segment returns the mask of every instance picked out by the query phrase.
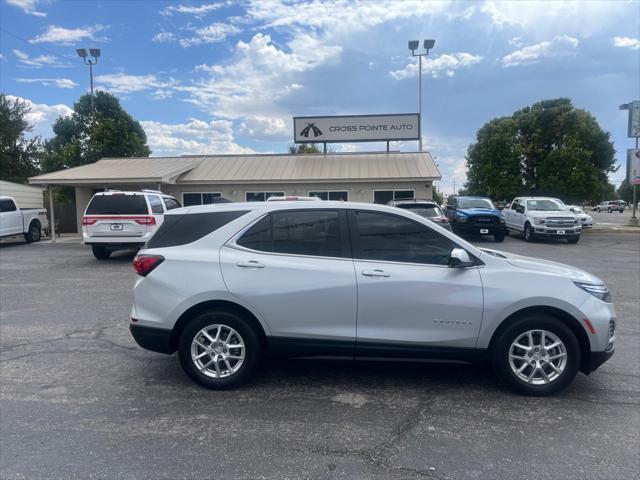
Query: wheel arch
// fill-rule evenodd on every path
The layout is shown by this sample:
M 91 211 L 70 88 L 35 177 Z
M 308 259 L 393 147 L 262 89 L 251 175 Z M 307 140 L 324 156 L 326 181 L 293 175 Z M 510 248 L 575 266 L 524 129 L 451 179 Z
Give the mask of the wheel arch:
M 28 229 L 34 224 L 36 224 L 40 230 L 41 228 L 42 230 L 42 226 L 40 220 L 36 218 L 35 218 L 30 221 Z
M 493 334 L 489 343 L 488 350 L 491 353 L 496 340 L 505 329 L 515 321 L 526 316 L 538 313 L 547 315 L 556 318 L 569 328 L 576 338 L 580 346 L 581 356 L 581 361 L 580 370 L 587 374 L 590 371 L 589 364 L 591 349 L 589 339 L 585 330 L 578 320 L 571 314 L 559 308 L 551 306 L 530 306 L 519 310 L 511 314 L 504 320 L 500 324 Z
M 227 300 L 207 300 L 192 306 L 182 313 L 176 322 L 172 330 L 170 341 L 170 345 L 171 353 L 177 350 L 177 347 L 181 333 L 190 321 L 198 315 L 207 311 L 226 311 L 234 313 L 243 317 L 255 328 L 264 349 L 268 347 L 267 335 L 261 323 L 253 313 L 245 307 L 237 303 Z

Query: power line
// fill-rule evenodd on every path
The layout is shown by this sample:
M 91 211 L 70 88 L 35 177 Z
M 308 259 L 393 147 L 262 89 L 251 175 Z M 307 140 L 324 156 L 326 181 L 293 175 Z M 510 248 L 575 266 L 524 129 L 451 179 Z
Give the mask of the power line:
M 60 58 L 65 58 L 64 54 L 57 53 L 42 46 L 37 44 L 32 43 L 24 38 L 10 31 L 9 31 L 2 27 L 0 27 L 0 30 L 5 33 L 23 42 L 29 46 L 37 48 L 45 52 Z

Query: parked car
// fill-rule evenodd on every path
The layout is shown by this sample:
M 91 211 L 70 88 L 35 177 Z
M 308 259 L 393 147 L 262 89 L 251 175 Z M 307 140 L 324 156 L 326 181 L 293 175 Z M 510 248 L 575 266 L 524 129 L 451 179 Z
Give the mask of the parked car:
M 264 354 L 309 357 L 319 356 L 457 359 L 469 361 L 490 360 L 498 376 L 514 391 L 532 395 L 551 395 L 570 384 L 579 370 L 588 374 L 614 354 L 616 316 L 609 291 L 601 279 L 567 265 L 474 247 L 463 239 L 408 211 L 389 206 L 335 201 L 311 202 L 287 202 L 282 201 L 209 205 L 174 210 L 166 214 L 164 222 L 134 260 L 134 269 L 141 278 L 135 283 L 129 330 L 140 347 L 168 354 L 177 351 L 181 367 L 197 384 L 214 389 L 231 387 L 245 380 Z
M 152 190 L 134 191 L 125 191 L 111 190 L 103 192 L 96 193 L 87 206 L 82 222 L 83 243 L 92 247 L 92 252 L 97 259 L 107 259 L 113 251 L 129 249 L 140 249 L 163 222 L 165 212 L 181 207 L 180 203 L 174 198 L 161 192 Z
M 49 223 L 46 209 L 42 208 L 19 208 L 14 198 L 7 196 L 0 196 L 0 238 L 16 236 L 23 236 L 28 243 L 39 242 L 42 236 L 42 231 L 49 228 Z
M 580 221 L 583 229 L 587 228 L 591 228 L 593 225 L 593 218 L 584 211 L 582 207 L 574 205 L 571 205 L 567 207 L 569 211 L 573 213 Z
M 465 196 L 449 196 L 447 202 L 446 215 L 450 222 L 453 232 L 460 235 L 472 234 L 475 235 L 493 235 L 496 242 L 501 242 L 504 240 L 506 233 L 505 219 L 502 213 L 498 210 L 490 199 L 485 197 Z
M 567 239 L 569 243 L 575 244 L 579 241 L 582 227 L 579 219 L 571 212 L 567 208 L 561 200 L 549 197 L 519 197 L 513 200 L 509 208 L 503 211 L 506 221 L 507 228 L 512 231 L 523 234 L 526 241 L 533 241 L 538 237 Z
M 626 202 L 619 200 L 615 200 L 613 201 L 606 201 L 599 204 L 592 208 L 592 211 L 600 212 L 602 211 L 606 211 L 611 214 L 613 211 L 618 211 L 619 213 L 623 213 L 626 206 Z
M 420 199 L 409 199 L 407 200 L 396 200 L 388 202 L 388 205 L 408 210 L 429 220 L 436 223 L 447 230 L 451 231 L 451 227 L 448 219 L 444 214 L 438 203 L 432 200 Z

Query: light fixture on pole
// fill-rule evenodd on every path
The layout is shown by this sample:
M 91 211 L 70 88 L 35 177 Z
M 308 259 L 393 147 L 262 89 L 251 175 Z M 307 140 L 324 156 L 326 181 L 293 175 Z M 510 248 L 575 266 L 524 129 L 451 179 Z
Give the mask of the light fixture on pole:
M 94 110 L 94 99 L 93 76 L 93 66 L 97 63 L 100 56 L 100 49 L 94 48 L 88 49 L 82 48 L 76 50 L 78 56 L 82 58 L 83 62 L 84 63 L 89 66 L 90 74 L 90 80 L 91 102 L 91 107 L 92 113 Z
M 414 57 L 416 56 L 419 57 L 419 114 L 420 128 L 422 128 L 422 119 L 421 115 L 422 111 L 422 57 L 428 55 L 429 51 L 434 47 L 435 43 L 435 39 L 427 39 L 423 41 L 424 53 L 416 52 L 420 44 L 419 40 L 412 40 L 408 42 L 408 47 Z M 420 130 L 419 135 L 419 151 L 422 152 L 422 135 Z

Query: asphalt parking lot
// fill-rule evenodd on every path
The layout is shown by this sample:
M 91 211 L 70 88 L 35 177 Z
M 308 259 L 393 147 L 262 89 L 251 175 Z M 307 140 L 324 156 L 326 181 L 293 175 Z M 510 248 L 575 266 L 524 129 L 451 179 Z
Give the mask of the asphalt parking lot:
M 95 261 L 88 249 L 76 244 L 40 244 L 6 243 L 0 246 L 0 471 L 1 479 L 79 478 L 186 478 L 409 478 L 420 477 L 474 479 L 618 479 L 637 478 L 640 464 L 640 233 L 586 232 L 578 245 L 562 243 L 526 243 L 518 238 L 507 238 L 503 245 L 481 240 L 477 244 L 568 263 L 600 276 L 612 289 L 618 316 L 618 342 L 615 356 L 589 377 L 580 374 L 570 389 L 553 398 L 528 398 L 509 394 L 485 368 L 461 365 L 296 360 L 265 362 L 251 381 L 239 390 L 213 392 L 197 387 L 182 374 L 176 357 L 146 352 L 135 345 L 127 330 L 133 275 L 130 254 L 117 254 L 107 262 Z

